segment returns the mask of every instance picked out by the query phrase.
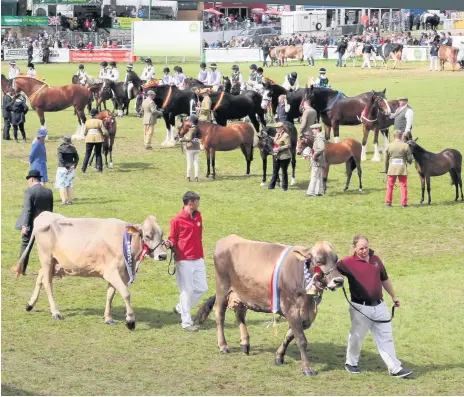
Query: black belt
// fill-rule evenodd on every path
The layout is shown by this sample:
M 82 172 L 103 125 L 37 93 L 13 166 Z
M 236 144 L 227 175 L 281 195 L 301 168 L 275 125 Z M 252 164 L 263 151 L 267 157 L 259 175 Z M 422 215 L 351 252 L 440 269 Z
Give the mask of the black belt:
M 352 302 L 362 305 L 369 306 L 377 306 L 383 302 L 383 299 L 379 300 L 369 301 L 363 301 L 359 300 L 351 299 Z

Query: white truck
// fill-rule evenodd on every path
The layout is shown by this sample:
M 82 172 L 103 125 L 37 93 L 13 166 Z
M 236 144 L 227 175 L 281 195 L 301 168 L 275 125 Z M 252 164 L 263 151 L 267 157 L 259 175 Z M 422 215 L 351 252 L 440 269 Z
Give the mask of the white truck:
M 289 35 L 298 32 L 325 31 L 327 27 L 327 14 L 326 10 L 315 10 L 313 11 L 288 11 L 282 13 L 281 24 L 282 35 Z

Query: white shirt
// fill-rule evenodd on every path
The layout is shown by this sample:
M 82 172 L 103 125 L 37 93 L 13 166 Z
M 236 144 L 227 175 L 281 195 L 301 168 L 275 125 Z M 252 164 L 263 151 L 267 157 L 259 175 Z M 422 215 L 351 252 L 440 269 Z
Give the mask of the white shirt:
M 120 74 L 118 69 L 116 68 L 112 68 L 110 72 L 108 74 L 108 79 L 113 81 L 116 82 L 118 81 L 119 77 Z
M 85 70 L 83 70 L 79 69 L 77 73 L 75 74 L 77 75 L 79 79 L 84 76 L 86 76 L 87 78 L 88 74 Z
M 405 132 L 410 132 L 410 131 L 412 127 L 413 117 L 413 111 L 410 107 L 406 112 L 405 114 L 406 122 Z M 408 106 L 408 104 L 407 104 L 402 107 L 399 107 L 396 112 L 391 114 L 390 117 L 390 118 L 394 119 L 404 108 L 406 106 Z
M 163 85 L 171 85 L 175 84 L 173 76 L 168 73 L 166 74 L 164 74 L 161 80 L 162 80 Z
M 142 80 L 144 80 L 148 81 L 154 78 L 155 76 L 155 70 L 154 66 L 150 65 L 147 65 L 143 70 L 141 77 Z
M 291 89 L 295 91 L 298 89 L 299 89 L 299 83 L 297 78 L 295 81 L 294 86 L 291 86 L 289 81 L 288 80 L 288 74 L 287 76 L 286 74 L 285 79 L 283 86 L 286 90 L 290 90 Z
M 211 71 L 208 75 L 208 81 L 207 85 L 217 86 L 221 84 L 221 80 L 222 76 L 220 71 L 216 69 L 216 71 Z
M 173 77 L 174 83 L 178 88 L 184 85 L 184 81 L 186 77 L 185 76 L 183 73 L 178 73 L 180 74 L 175 74 Z
M 37 77 L 37 73 L 35 69 L 31 68 L 29 68 L 29 70 L 27 72 L 27 76 L 30 77 Z
M 20 69 L 17 67 L 10 67 L 8 76 L 10 80 L 18 76 L 20 72 Z
M 244 82 L 242 73 L 240 72 L 239 71 L 238 78 L 238 82 L 241 84 L 239 85 L 243 85 Z M 232 74 L 231 76 L 231 83 L 232 81 Z
M 108 69 L 106 68 L 101 68 L 99 73 L 99 77 L 100 79 L 104 79 L 109 78 L 108 75 Z
M 205 84 L 208 82 L 210 72 L 206 70 L 200 70 L 199 74 L 198 75 L 198 80 L 201 82 Z

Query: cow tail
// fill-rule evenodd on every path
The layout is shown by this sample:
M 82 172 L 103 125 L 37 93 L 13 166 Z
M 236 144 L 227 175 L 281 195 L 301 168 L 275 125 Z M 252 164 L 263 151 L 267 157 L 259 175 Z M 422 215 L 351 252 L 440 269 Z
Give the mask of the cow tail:
M 25 250 L 19 259 L 17 264 L 16 267 L 16 277 L 18 278 L 23 271 L 24 267 L 25 260 L 26 258 L 30 253 L 35 240 L 35 233 L 33 229 L 30 240 Z
M 213 295 L 204 302 L 200 307 L 197 312 L 195 323 L 196 322 L 199 324 L 201 324 L 207 319 L 213 308 L 216 300 L 216 295 Z

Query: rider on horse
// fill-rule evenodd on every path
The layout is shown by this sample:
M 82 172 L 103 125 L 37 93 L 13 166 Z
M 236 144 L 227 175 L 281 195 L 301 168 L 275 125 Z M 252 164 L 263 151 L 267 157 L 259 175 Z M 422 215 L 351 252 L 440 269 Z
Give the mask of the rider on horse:
M 131 80 L 131 76 L 133 72 L 133 65 L 134 64 L 130 63 L 126 65 L 126 74 L 124 82 L 124 87 L 127 94 L 127 98 L 132 99 L 132 90 L 134 85 L 132 81 Z
M 78 72 L 76 74 L 79 80 L 84 77 L 86 78 L 88 77 L 88 73 L 85 71 L 84 66 L 83 64 L 80 64 L 78 68 Z
M 319 72 L 320 74 L 319 75 L 313 83 L 314 87 L 326 88 L 330 88 L 329 84 L 329 80 L 326 75 L 326 69 L 324 68 L 320 68 Z
M 241 90 L 245 90 L 245 86 L 242 73 L 240 72 L 239 67 L 238 65 L 233 65 L 232 68 L 233 71 L 231 75 L 231 81 L 232 87 L 238 85 L 239 85 Z
M 286 75 L 284 80 L 283 87 L 287 90 L 291 92 L 293 91 L 297 91 L 299 88 L 299 83 L 297 77 L 298 77 L 297 72 L 293 72 L 291 73 Z
M 169 67 L 165 67 L 163 70 L 164 75 L 163 76 L 161 80 L 163 85 L 175 85 L 174 78 L 170 73 L 170 71 Z
M 200 65 L 200 69 L 201 69 L 198 75 L 198 80 L 202 83 L 207 85 L 208 79 L 209 72 L 206 69 L 206 63 L 202 62 Z
M 257 65 L 255 64 L 253 64 L 249 67 L 251 71 L 250 74 L 247 84 L 253 88 L 256 86 L 257 82 Z
M 262 67 L 258 67 L 257 72 L 256 80 L 256 84 L 255 88 L 258 93 L 263 94 L 264 88 L 263 83 L 264 85 L 264 71 Z
M 178 88 L 182 90 L 185 89 L 185 81 L 186 77 L 183 72 L 182 68 L 178 66 L 175 66 L 174 69 L 175 74 L 174 75 L 174 83 L 177 87 Z
M 104 80 L 108 78 L 109 71 L 108 70 L 108 64 L 106 61 L 102 61 L 100 64 L 101 68 L 99 74 L 99 78 Z
M 147 82 L 151 80 L 155 77 L 155 69 L 153 65 L 152 66 L 152 62 L 151 58 L 146 58 L 145 61 L 146 65 L 142 72 L 141 79 L 142 81 Z
M 8 77 L 10 80 L 16 78 L 20 73 L 20 69 L 16 66 L 16 62 L 14 60 L 9 62 L 10 66 Z
M 207 85 L 211 85 L 214 92 L 217 92 L 221 83 L 222 76 L 221 72 L 217 70 L 217 66 L 216 63 L 212 63 L 210 66 L 211 71 L 208 76 L 208 80 Z
M 117 82 L 119 80 L 119 76 L 120 74 L 117 68 L 116 63 L 115 61 L 111 61 L 109 65 L 110 65 L 111 69 L 109 69 L 107 79 Z

